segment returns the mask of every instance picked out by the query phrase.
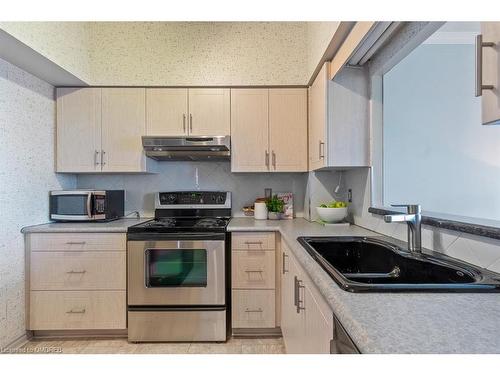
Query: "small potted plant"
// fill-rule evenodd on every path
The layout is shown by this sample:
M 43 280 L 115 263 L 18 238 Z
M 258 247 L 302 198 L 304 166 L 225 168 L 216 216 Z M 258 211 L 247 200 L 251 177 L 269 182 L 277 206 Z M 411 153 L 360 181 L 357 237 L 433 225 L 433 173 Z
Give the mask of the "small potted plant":
M 275 195 L 266 201 L 266 205 L 268 210 L 268 219 L 273 220 L 277 220 L 281 219 L 281 216 L 284 210 L 284 201 L 276 195 Z

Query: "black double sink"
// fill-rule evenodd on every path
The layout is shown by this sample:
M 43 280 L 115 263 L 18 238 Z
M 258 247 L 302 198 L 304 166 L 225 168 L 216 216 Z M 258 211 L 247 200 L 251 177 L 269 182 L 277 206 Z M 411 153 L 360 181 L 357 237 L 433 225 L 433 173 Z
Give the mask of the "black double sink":
M 308 252 L 323 268 L 342 289 L 352 292 L 475 292 L 500 292 L 500 275 L 471 265 L 437 253 L 428 254 L 422 253 L 411 253 L 407 250 L 390 242 L 374 237 L 299 237 L 298 240 Z

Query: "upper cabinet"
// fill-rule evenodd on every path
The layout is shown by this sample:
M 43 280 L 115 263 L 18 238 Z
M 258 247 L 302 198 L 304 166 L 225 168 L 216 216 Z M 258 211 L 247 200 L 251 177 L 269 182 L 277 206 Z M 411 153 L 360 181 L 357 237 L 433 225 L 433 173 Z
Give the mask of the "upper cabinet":
M 365 166 L 370 166 L 369 147 L 369 119 L 368 115 L 369 106 L 368 79 L 364 68 L 356 67 L 344 67 L 336 75 L 332 82 L 328 78 L 329 63 L 325 63 L 309 90 L 309 170 L 317 170 L 323 168 L 345 168 Z
M 231 118 L 232 172 L 307 172 L 307 89 L 287 89 L 231 89 Z
M 231 130 L 230 121 L 230 89 L 218 89 L 209 88 L 205 89 L 189 89 L 189 134 L 195 136 L 221 136 L 230 135 Z
M 315 170 L 326 166 L 325 146 L 326 138 L 327 117 L 328 81 L 328 63 L 325 63 L 313 83 L 309 89 L 309 170 Z
M 57 105 L 57 115 L 56 172 L 69 172 L 78 173 L 99 172 L 101 168 L 101 89 L 97 88 L 59 88 L 56 95 Z
M 157 136 L 183 136 L 188 134 L 187 120 L 188 112 L 188 89 L 176 88 L 146 88 L 146 134 Z
M 146 129 L 145 118 L 145 88 L 102 88 L 102 171 L 109 172 L 136 172 L 145 170 L 145 158 L 142 145 L 141 136 L 145 134 Z
M 282 89 L 269 89 L 269 139 L 271 160 L 270 167 L 271 171 L 290 172 L 300 172 L 307 171 L 308 166 L 307 159 L 307 89 L 292 89 L 284 88 Z
M 146 101 L 147 135 L 160 136 L 221 136 L 230 135 L 230 89 L 201 88 L 197 89 L 173 88 L 147 88 L 146 93 Z
M 500 22 L 481 22 L 481 34 L 476 41 L 476 96 L 482 96 L 481 100 L 482 110 L 482 124 L 500 124 L 500 118 L 500 51 L 499 47 L 500 39 Z
M 146 172 L 146 162 L 140 137 L 145 134 L 146 129 L 145 116 L 145 88 L 58 88 L 57 93 L 57 152 L 56 171 L 72 173 L 107 172 Z
M 267 172 L 269 168 L 268 117 L 268 89 L 232 89 L 231 94 L 231 168 L 233 172 Z

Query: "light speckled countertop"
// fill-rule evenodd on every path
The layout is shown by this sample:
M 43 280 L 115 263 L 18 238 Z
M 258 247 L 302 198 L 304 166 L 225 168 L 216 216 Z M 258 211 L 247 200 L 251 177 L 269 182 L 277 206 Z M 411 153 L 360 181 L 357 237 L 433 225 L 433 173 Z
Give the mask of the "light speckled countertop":
M 56 233 L 60 232 L 64 233 L 79 232 L 111 232 L 126 233 L 128 227 L 138 224 L 151 219 L 152 218 L 142 218 L 138 219 L 132 218 L 128 218 L 124 219 L 120 219 L 108 222 L 54 222 L 26 227 L 22 228 L 21 233 Z
M 500 293 L 475 294 L 471 293 L 351 293 L 340 289 L 337 285 L 296 240 L 300 236 L 374 236 L 378 234 L 353 225 L 347 228 L 327 227 L 298 218 L 293 220 L 273 221 L 258 221 L 251 218 L 233 218 L 228 227 L 228 231 L 278 231 L 318 288 L 362 353 L 500 353 Z

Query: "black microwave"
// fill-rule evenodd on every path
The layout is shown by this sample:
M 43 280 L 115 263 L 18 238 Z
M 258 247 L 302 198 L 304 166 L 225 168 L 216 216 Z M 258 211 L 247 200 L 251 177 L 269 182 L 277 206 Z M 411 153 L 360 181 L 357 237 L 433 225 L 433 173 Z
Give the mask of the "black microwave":
M 57 221 L 109 221 L 117 219 L 124 216 L 124 206 L 125 194 L 124 190 L 60 190 L 60 191 L 50 191 L 50 204 L 49 202 L 50 219 Z

